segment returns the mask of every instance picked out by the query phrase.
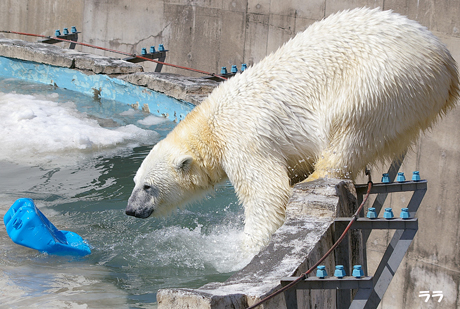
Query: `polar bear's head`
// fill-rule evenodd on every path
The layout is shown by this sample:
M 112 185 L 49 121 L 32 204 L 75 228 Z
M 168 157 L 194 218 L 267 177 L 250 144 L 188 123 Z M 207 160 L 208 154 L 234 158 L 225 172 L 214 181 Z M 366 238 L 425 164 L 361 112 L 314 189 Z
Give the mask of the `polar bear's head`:
M 141 218 L 146 218 L 153 214 L 155 216 L 161 216 L 166 214 L 178 207 L 203 194 L 205 190 L 209 187 L 209 183 L 205 173 L 196 162 L 193 155 L 184 150 L 176 144 L 172 143 L 167 140 L 163 140 L 156 144 L 144 160 L 137 172 L 134 178 L 135 186 L 129 199 L 125 214 Z

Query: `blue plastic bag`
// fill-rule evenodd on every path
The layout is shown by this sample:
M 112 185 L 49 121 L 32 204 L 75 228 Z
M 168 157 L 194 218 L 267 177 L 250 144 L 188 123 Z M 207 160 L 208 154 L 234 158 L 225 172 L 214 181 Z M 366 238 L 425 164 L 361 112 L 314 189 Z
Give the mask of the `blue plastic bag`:
M 68 231 L 60 231 L 49 221 L 35 205 L 32 199 L 26 198 L 20 198 L 10 208 L 4 217 L 4 223 L 9 237 L 17 244 L 21 245 L 44 252 L 55 255 L 69 255 L 84 256 L 91 253 L 90 247 L 78 234 Z

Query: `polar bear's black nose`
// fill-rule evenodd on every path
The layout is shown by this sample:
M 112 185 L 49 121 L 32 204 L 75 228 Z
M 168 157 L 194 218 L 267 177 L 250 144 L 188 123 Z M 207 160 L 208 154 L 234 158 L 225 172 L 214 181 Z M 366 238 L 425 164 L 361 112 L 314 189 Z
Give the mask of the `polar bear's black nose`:
M 139 207 L 138 205 L 132 203 L 131 199 L 130 199 L 127 206 L 125 210 L 126 215 L 133 216 L 139 218 L 147 218 L 153 213 L 154 209 L 144 206 Z
M 143 219 L 147 218 L 153 213 L 153 209 L 140 209 L 142 210 L 137 209 L 137 211 L 127 207 L 125 211 L 126 214 L 130 216 L 133 216 L 139 218 L 143 218 Z
M 135 216 L 135 211 L 131 209 L 126 208 L 125 212 L 127 216 L 128 215 L 131 216 Z
M 132 216 L 139 218 L 148 218 L 152 214 L 154 210 L 154 206 L 152 203 L 152 195 L 146 192 L 146 190 L 142 188 L 137 188 L 133 190 L 133 191 L 128 201 L 127 206 L 125 212 L 127 215 Z

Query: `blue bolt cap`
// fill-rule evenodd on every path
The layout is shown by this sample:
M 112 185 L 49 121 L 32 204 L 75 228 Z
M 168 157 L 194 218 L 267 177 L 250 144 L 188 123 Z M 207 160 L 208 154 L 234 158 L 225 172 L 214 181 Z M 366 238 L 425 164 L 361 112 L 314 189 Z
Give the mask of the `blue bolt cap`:
M 227 68 L 226 67 L 222 67 L 221 70 L 221 74 L 223 75 L 227 74 Z
M 402 182 L 406 181 L 405 177 L 403 172 L 398 172 L 396 181 L 398 182 Z
M 147 52 L 146 48 L 142 48 L 141 50 L 141 54 L 144 55 L 148 54 L 147 53 Z
M 369 208 L 366 217 L 367 215 L 367 218 L 373 219 L 377 218 L 377 214 L 376 213 L 375 208 L 371 207 L 372 208 Z
M 55 31 L 55 36 L 60 36 L 61 34 L 60 30 L 58 29 L 56 30 Z
M 412 181 L 419 181 L 421 180 L 420 176 L 419 171 L 414 171 L 412 177 Z
M 410 217 L 409 209 L 407 208 L 403 208 L 401 209 L 400 218 L 405 219 L 411 218 Z
M 71 27 L 71 32 L 74 33 L 78 32 L 77 31 L 76 27 L 74 26 Z
M 317 267 L 316 277 L 317 275 L 317 277 L 322 279 L 326 277 L 327 277 L 327 273 L 326 269 L 324 265 L 321 265 Z
M 231 69 L 231 73 L 237 73 L 238 69 L 237 71 L 237 66 L 236 65 L 232 65 Z
M 159 44 L 158 50 L 161 52 L 165 51 L 164 45 L 163 44 Z
M 242 72 L 247 69 L 247 64 L 245 63 L 243 63 L 241 67 L 241 70 Z
M 63 34 L 66 35 L 70 34 L 69 33 L 68 28 L 64 28 L 63 30 Z
M 150 49 L 150 53 L 155 53 L 156 52 L 155 47 L 156 46 L 151 46 Z
M 394 218 L 394 214 L 393 213 L 392 208 L 385 208 L 385 211 L 383 216 L 385 219 L 389 219 Z
M 338 278 L 342 278 L 346 276 L 345 270 L 343 265 L 337 265 L 334 273 L 334 276 Z
M 353 268 L 352 276 L 356 278 L 360 278 L 364 276 L 364 271 L 363 273 L 362 266 L 360 265 L 354 265 Z
M 389 173 L 388 175 L 388 173 L 384 173 L 383 175 L 382 173 L 382 178 L 381 182 L 384 183 L 390 183 Z
M 4 217 L 4 223 L 9 237 L 17 244 L 25 246 L 45 253 L 56 255 L 63 255 L 84 256 L 91 253 L 90 247 L 78 234 L 68 231 L 60 231 L 49 221 L 35 205 L 32 199 L 26 198 L 21 198 L 14 203 L 7 212 Z

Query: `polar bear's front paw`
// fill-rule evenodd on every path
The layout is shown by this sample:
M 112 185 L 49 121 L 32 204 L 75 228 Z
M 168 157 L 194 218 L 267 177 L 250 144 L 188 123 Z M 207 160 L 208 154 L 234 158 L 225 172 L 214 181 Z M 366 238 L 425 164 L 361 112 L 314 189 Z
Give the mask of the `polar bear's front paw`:
M 255 236 L 245 232 L 243 235 L 242 246 L 243 251 L 247 252 L 246 253 L 254 255 L 260 252 L 262 248 L 269 244 L 270 238 L 266 238 L 254 237 Z
M 328 173 L 320 171 L 316 171 L 311 174 L 310 174 L 306 180 L 307 182 L 312 181 L 319 179 L 328 177 Z

